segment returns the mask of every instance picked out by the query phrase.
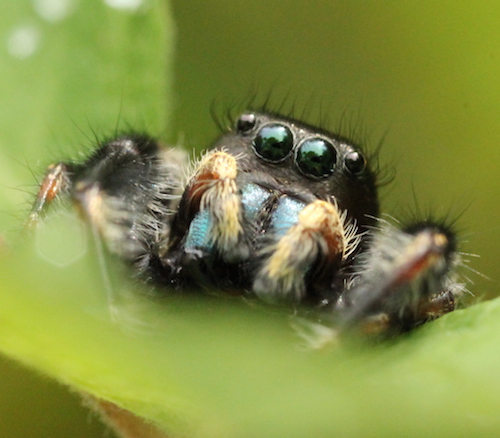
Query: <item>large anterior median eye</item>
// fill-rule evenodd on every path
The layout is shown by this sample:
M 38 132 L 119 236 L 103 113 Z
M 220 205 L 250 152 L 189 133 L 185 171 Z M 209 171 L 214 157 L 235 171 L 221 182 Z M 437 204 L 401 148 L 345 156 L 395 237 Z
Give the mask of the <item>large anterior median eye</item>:
M 275 163 L 282 161 L 289 155 L 293 147 L 293 135 L 289 128 L 281 124 L 270 124 L 263 126 L 257 134 L 253 142 L 253 147 L 256 154 L 265 160 Z
M 295 157 L 297 165 L 303 174 L 310 176 L 317 178 L 323 178 L 333 174 L 337 158 L 336 150 L 332 144 L 321 138 L 312 138 L 304 141 L 297 150 Z

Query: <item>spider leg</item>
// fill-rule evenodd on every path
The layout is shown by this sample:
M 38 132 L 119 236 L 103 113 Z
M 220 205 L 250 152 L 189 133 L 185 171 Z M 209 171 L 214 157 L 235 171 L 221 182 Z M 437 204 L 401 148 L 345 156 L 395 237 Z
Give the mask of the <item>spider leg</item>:
M 455 250 L 455 239 L 453 233 L 447 228 L 441 225 L 425 222 L 412 227 L 410 230 L 400 230 L 387 224 L 383 225 L 374 235 L 370 246 L 357 263 L 357 274 L 335 305 L 341 330 L 356 327 L 369 334 L 388 334 L 409 330 L 431 319 L 436 318 L 454 310 L 455 296 L 461 292 L 462 286 L 457 283 L 455 268 L 459 263 L 459 257 Z
M 55 198 L 66 195 L 72 200 L 83 218 L 110 251 L 136 267 L 138 273 L 147 279 L 154 277 L 154 262 L 158 248 L 165 244 L 170 230 L 170 219 L 180 197 L 180 182 L 186 159 L 185 152 L 161 147 L 156 140 L 146 136 L 134 134 L 128 134 L 104 142 L 82 163 L 61 163 L 51 166 L 41 184 L 30 215 L 28 225 L 36 225 L 43 213 Z
M 62 193 L 68 190 L 71 185 L 71 180 L 70 165 L 66 163 L 61 162 L 49 166 L 41 183 L 30 213 L 27 223 L 27 227 L 32 228 L 40 221 L 41 217 L 51 203 Z
M 455 293 L 450 290 L 445 290 L 440 293 L 420 302 L 417 308 L 418 311 L 417 316 L 417 321 L 425 322 L 431 320 L 438 318 L 454 310 L 456 305 L 455 300 L 456 300 Z

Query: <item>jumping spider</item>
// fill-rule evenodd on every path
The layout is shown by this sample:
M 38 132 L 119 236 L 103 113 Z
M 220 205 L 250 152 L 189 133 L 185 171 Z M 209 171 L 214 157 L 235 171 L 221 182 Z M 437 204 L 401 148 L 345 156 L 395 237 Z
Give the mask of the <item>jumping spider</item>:
M 375 172 L 359 147 L 337 135 L 276 114 L 261 112 L 247 112 L 239 116 L 234 129 L 222 135 L 198 161 L 184 185 L 188 159 L 183 151 L 160 146 L 156 140 L 144 135 L 127 134 L 100 144 L 85 162 L 60 163 L 50 167 L 42 183 L 29 222 L 37 222 L 48 204 L 57 196 L 64 195 L 73 199 L 88 222 L 97 230 L 109 250 L 131 265 L 139 278 L 157 285 L 183 290 L 201 286 L 259 298 L 268 302 L 281 302 L 322 310 L 342 329 L 358 328 L 366 332 L 385 335 L 405 331 L 454 310 L 455 297 L 464 289 L 457 281 L 456 268 L 460 261 L 453 232 L 447 225 L 428 219 L 400 229 L 379 218 L 379 205 Z

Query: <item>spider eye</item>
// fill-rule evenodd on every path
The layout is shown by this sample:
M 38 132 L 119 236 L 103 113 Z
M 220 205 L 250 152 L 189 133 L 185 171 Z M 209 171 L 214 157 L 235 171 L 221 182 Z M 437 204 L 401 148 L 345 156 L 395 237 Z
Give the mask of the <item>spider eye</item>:
M 366 161 L 362 154 L 356 151 L 353 151 L 346 154 L 344 158 L 344 163 L 346 167 L 351 174 L 360 174 L 365 169 L 366 165 Z
M 237 123 L 237 130 L 244 133 L 249 131 L 253 129 L 256 123 L 256 118 L 255 114 L 251 113 L 246 113 L 239 116 Z
M 337 156 L 336 150 L 332 144 L 320 138 L 313 138 L 303 142 L 297 150 L 295 159 L 299 168 L 306 176 L 310 176 L 318 178 L 323 178 L 327 177 L 333 173 L 336 162 Z
M 256 136 L 253 143 L 253 147 L 256 154 L 263 159 L 270 162 L 277 163 L 283 161 L 290 153 L 293 147 L 293 135 L 289 128 L 281 124 L 269 124 L 262 127 Z

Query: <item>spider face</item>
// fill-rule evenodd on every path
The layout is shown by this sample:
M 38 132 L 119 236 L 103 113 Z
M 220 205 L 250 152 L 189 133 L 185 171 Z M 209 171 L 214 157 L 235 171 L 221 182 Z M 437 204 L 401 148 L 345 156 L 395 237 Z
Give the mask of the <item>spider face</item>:
M 336 202 L 340 211 L 347 211 L 348 218 L 362 228 L 373 223 L 369 216 L 377 216 L 379 212 L 378 198 L 375 183 L 375 177 L 359 148 L 336 135 L 295 121 L 267 114 L 250 113 L 241 115 L 236 124 L 238 129 L 221 137 L 215 144 L 216 148 L 226 147 L 230 154 L 241 157 L 239 163 L 243 179 L 259 179 L 265 184 L 267 179 L 272 188 L 298 194 L 312 195 L 316 198 Z
M 172 228 L 172 238 L 165 261 L 170 266 L 189 271 L 188 279 L 199 278 L 201 282 L 238 290 L 250 290 L 268 301 L 311 299 L 319 294 L 331 294 L 330 284 L 351 261 L 357 245 L 357 236 L 373 223 L 373 217 L 378 214 L 378 202 L 374 176 L 366 164 L 361 151 L 349 143 L 327 133 L 317 131 L 296 121 L 266 114 L 248 113 L 238 119 L 235 130 L 222 136 L 199 163 L 184 191 Z
M 406 330 L 454 309 L 454 296 L 459 292 L 454 268 L 458 263 L 453 236 L 448 227 L 425 220 L 404 231 L 377 220 L 379 209 L 375 176 L 361 149 L 339 136 L 275 114 L 248 112 L 238 118 L 234 129 L 221 136 L 197 163 L 186 184 L 181 184 L 183 171 L 188 162 L 183 151 L 164 148 L 147 136 L 127 135 L 101 143 L 84 163 L 61 163 L 51 167 L 42 183 L 29 220 L 34 224 L 53 198 L 65 193 L 73 198 L 86 219 L 99 233 L 110 250 L 132 266 L 138 276 L 161 287 L 171 287 L 181 290 L 198 286 L 222 289 L 226 292 L 254 296 L 270 302 L 283 302 L 320 307 L 329 312 L 340 327 L 360 327 L 371 333 Z

